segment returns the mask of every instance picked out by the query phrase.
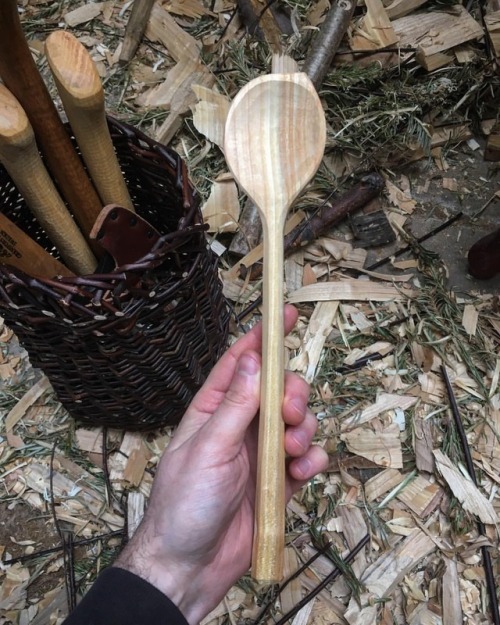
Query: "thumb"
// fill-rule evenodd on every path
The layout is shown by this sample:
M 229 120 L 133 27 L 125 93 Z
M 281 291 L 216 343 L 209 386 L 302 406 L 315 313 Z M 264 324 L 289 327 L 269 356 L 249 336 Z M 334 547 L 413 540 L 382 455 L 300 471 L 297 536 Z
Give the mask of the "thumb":
M 211 418 L 205 423 L 204 428 L 208 429 L 210 438 L 226 446 L 234 446 L 239 447 L 243 442 L 247 429 L 259 410 L 260 400 L 261 359 L 259 354 L 254 351 L 246 351 L 240 355 L 230 385 L 218 407 Z

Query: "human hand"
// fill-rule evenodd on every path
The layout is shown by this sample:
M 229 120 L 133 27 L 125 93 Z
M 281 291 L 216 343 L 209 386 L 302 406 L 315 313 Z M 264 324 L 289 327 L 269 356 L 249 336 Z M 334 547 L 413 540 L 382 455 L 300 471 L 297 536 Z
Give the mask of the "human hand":
M 165 593 L 177 606 L 191 625 L 197 623 L 216 606 L 228 590 L 249 568 L 252 550 L 257 454 L 257 426 L 260 395 L 260 368 L 261 328 L 260 324 L 235 343 L 218 362 L 187 410 L 158 467 L 148 508 L 138 530 L 114 564 L 135 573 Z M 324 450 L 311 444 L 317 425 L 316 418 L 307 408 L 309 387 L 298 375 L 287 372 L 285 378 L 285 395 L 283 405 L 283 418 L 286 425 L 285 451 L 292 459 L 287 463 L 286 484 L 286 500 L 314 475 L 326 469 L 328 458 Z M 285 309 L 285 328 L 288 333 L 297 321 L 297 311 L 288 305 Z

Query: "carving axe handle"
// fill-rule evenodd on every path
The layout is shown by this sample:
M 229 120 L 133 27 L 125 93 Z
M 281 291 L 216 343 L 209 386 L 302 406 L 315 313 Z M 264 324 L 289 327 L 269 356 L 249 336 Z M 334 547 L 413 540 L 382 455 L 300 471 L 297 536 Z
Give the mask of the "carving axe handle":
M 0 0 L 0 75 L 7 87 L 19 101 L 26 112 L 35 132 L 38 144 L 46 159 L 50 170 L 84 234 L 87 237 L 102 207 L 102 203 L 90 181 L 62 123 L 48 91 L 37 69 L 23 33 L 17 10 L 17 0 Z M 99 252 L 98 246 L 92 243 Z
M 21 270 L 30 275 L 46 278 L 52 278 L 59 275 L 68 277 L 73 275 L 71 271 L 59 261 L 52 256 L 4 215 L 0 212 L 0 263 L 5 264 L 9 264 Z
M 92 273 L 96 265 L 96 261 L 81 232 L 73 220 L 57 191 L 40 157 L 32 128 L 26 115 L 19 103 L 4 85 L 0 85 L 0 159 L 28 205 L 67 264 L 76 273 L 85 274 Z
M 46 56 L 67 115 L 93 182 L 104 204 L 116 203 L 134 212 L 133 205 L 116 156 L 106 121 L 104 93 L 99 75 L 94 63 L 85 47 L 68 31 L 56 31 L 48 37 L 45 46 Z

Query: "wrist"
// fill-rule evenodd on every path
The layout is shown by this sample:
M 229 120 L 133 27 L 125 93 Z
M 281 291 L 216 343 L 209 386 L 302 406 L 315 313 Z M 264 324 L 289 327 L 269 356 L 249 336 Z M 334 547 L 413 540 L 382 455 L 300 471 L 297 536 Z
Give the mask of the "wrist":
M 166 565 L 162 562 L 168 560 L 163 558 L 161 563 L 151 554 L 151 550 L 141 550 L 134 545 L 133 539 L 118 557 L 113 566 L 122 568 L 136 575 L 149 583 L 169 598 L 176 606 L 190 625 L 197 625 L 215 606 L 209 602 L 209 590 L 203 587 L 202 575 L 192 567 L 170 561 Z

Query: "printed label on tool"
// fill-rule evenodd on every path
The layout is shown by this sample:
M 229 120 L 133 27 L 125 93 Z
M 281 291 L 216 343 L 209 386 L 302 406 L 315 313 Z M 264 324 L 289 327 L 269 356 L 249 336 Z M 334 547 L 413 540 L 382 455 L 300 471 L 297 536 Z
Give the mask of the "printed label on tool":
M 0 229 L 0 258 L 9 258 L 13 256 L 19 259 L 22 258 L 22 254 L 16 249 L 16 241 L 5 231 Z

